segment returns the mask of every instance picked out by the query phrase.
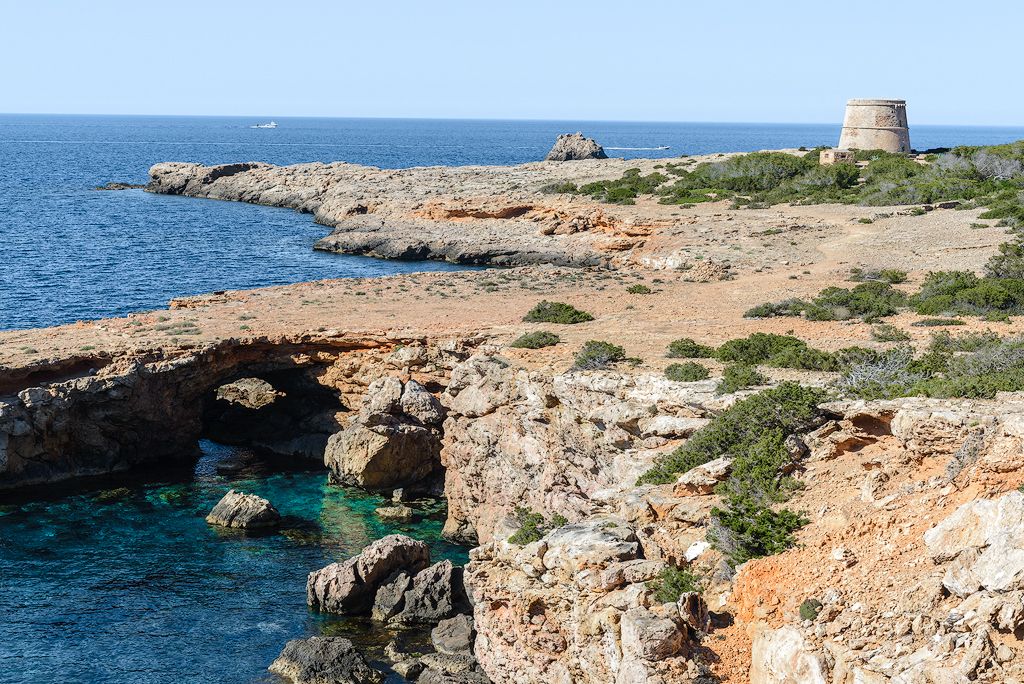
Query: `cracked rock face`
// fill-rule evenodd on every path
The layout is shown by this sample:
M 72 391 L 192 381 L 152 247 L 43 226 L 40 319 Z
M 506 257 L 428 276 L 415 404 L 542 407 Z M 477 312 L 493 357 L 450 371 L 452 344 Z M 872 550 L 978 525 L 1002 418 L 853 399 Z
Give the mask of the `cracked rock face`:
M 662 451 L 673 449 L 675 443 L 665 437 L 667 420 L 655 420 L 659 415 L 693 427 L 706 421 L 706 416 L 728 400 L 715 395 L 714 383 L 676 383 L 654 376 L 630 376 L 601 372 L 568 373 L 554 376 L 513 367 L 499 357 L 479 354 L 453 368 L 451 380 L 443 399 L 449 410 L 441 459 L 446 469 L 445 492 L 449 505 L 445 536 L 464 541 L 489 541 L 506 518 L 521 506 L 542 512 L 557 512 L 574 521 L 592 513 L 629 488 Z
M 218 502 L 206 518 L 207 523 L 230 528 L 249 529 L 265 529 L 276 527 L 281 521 L 280 513 L 269 501 L 256 495 L 243 493 L 232 489 Z

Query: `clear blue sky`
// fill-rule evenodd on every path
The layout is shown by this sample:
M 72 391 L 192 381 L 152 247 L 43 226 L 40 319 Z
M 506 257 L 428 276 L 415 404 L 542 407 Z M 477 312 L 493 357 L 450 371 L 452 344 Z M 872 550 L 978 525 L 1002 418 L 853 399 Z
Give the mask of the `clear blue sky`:
M 1010 0 L 845 0 L 720 0 L 713 2 L 619 0 L 399 1 L 261 0 L 95 1 L 0 0 L 0 112 L 418 117 L 695 121 L 827 122 L 840 120 L 845 100 L 854 96 L 907 98 L 911 123 L 1024 125 L 1021 42 L 1024 3 Z

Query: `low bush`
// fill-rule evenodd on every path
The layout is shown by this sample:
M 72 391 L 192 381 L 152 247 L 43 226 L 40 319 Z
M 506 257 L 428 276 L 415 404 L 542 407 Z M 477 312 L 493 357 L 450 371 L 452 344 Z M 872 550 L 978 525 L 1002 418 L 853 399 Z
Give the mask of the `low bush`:
M 590 340 L 584 344 L 575 357 L 574 368 L 580 370 L 595 370 L 605 368 L 612 364 L 626 359 L 623 347 L 604 341 Z
M 890 324 L 880 324 L 873 327 L 871 335 L 873 340 L 877 342 L 898 342 L 907 341 L 911 339 L 910 335 L 904 331 Z
M 676 567 L 669 565 L 662 570 L 657 577 L 647 583 L 648 588 L 653 590 L 654 600 L 659 603 L 675 603 L 683 594 L 691 592 L 699 592 L 703 590 L 704 580 L 701 576 L 688 569 Z
M 524 334 L 509 344 L 509 346 L 515 348 L 538 349 L 554 345 L 560 343 L 560 337 L 553 333 L 545 331 L 537 331 Z
M 896 313 L 898 309 L 906 304 L 906 296 L 887 282 L 877 281 L 867 281 L 850 289 L 831 287 L 822 290 L 817 297 L 809 302 L 797 299 L 790 299 L 782 302 L 764 304 L 747 311 L 744 315 L 751 318 L 764 318 L 778 316 L 798 316 L 802 314 L 809 320 L 821 321 L 842 320 L 853 318 L 861 318 L 867 322 Z
M 540 540 L 550 531 L 568 523 L 567 519 L 559 514 L 555 514 L 549 521 L 541 514 L 524 507 L 516 507 L 515 516 L 520 527 L 508 540 L 510 543 L 522 546 Z
M 710 358 L 714 357 L 717 350 L 713 347 L 702 345 L 689 338 L 681 338 L 670 343 L 668 347 L 667 354 L 668 358 Z
M 958 319 L 944 318 L 925 318 L 911 323 L 911 327 L 937 327 L 960 326 L 965 325 L 964 321 Z
M 811 388 L 787 382 L 775 388 L 766 390 L 738 402 L 718 415 L 706 426 L 694 434 L 685 444 L 660 458 L 654 467 L 639 479 L 638 484 L 661 484 L 672 482 L 680 474 L 721 456 L 738 457 L 744 454 L 768 432 L 777 431 L 785 436 L 815 423 L 820 415 L 817 407 L 828 395 L 821 388 Z
M 727 341 L 718 348 L 716 356 L 719 360 L 729 363 L 748 364 L 746 365 L 764 363 L 770 358 L 786 350 L 797 348 L 806 348 L 806 343 L 795 337 L 775 334 L 758 332 L 752 334 L 745 338 L 739 338 Z
M 593 316 L 568 304 L 543 300 L 529 311 L 522 319 L 526 322 L 552 323 L 563 324 L 577 324 L 594 320 Z
M 643 295 L 650 294 L 654 291 L 649 287 L 642 284 L 635 284 L 628 287 L 626 291 L 629 294 L 638 294 Z
M 665 377 L 670 380 L 680 382 L 691 382 L 703 380 L 708 378 L 710 374 L 708 369 L 704 366 L 695 362 L 688 362 L 684 363 L 675 363 L 668 366 L 665 371 Z
M 897 269 L 865 270 L 859 268 L 855 268 L 850 271 L 849 281 L 860 282 L 879 281 L 891 284 L 898 284 L 906 282 L 908 276 L 906 272 Z
M 799 615 L 801 620 L 810 621 L 814 621 L 818 616 L 823 606 L 822 602 L 816 599 L 811 598 L 803 601 L 799 607 Z
M 768 380 L 753 366 L 742 364 L 735 364 L 726 367 L 724 371 L 723 376 L 716 389 L 717 394 L 727 394 L 751 387 L 767 384 Z
M 736 500 L 729 501 L 726 508 L 712 508 L 708 537 L 713 546 L 724 554 L 733 566 L 741 564 L 751 559 L 780 553 L 791 547 L 795 542 L 794 533 L 809 521 L 802 514 L 785 509 L 777 510 L 758 505 L 750 501 Z
M 905 396 L 925 396 L 941 398 L 994 398 L 999 391 L 1024 391 L 1024 339 L 1002 339 L 992 333 L 971 333 L 956 337 L 941 333 L 935 335 L 928 351 L 915 359 L 911 347 L 901 347 L 886 353 L 875 360 L 852 366 L 837 386 L 844 394 L 866 399 L 889 399 Z

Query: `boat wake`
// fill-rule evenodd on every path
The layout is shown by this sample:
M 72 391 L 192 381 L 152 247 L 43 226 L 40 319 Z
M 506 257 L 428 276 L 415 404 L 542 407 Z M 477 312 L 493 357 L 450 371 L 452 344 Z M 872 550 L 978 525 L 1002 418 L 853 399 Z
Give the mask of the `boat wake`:
M 605 146 L 604 149 L 608 150 L 631 151 L 638 151 L 661 150 L 667 150 L 671 147 L 666 145 L 667 146 L 649 147 L 611 147 Z

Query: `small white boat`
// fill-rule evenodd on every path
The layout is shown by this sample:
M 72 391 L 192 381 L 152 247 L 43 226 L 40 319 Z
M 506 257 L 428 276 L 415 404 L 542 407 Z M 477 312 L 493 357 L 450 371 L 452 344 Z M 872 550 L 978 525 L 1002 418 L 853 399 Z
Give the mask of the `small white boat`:
M 258 129 L 270 129 L 277 128 L 278 124 L 274 121 L 270 121 L 269 123 L 264 123 L 252 125 L 251 128 Z

